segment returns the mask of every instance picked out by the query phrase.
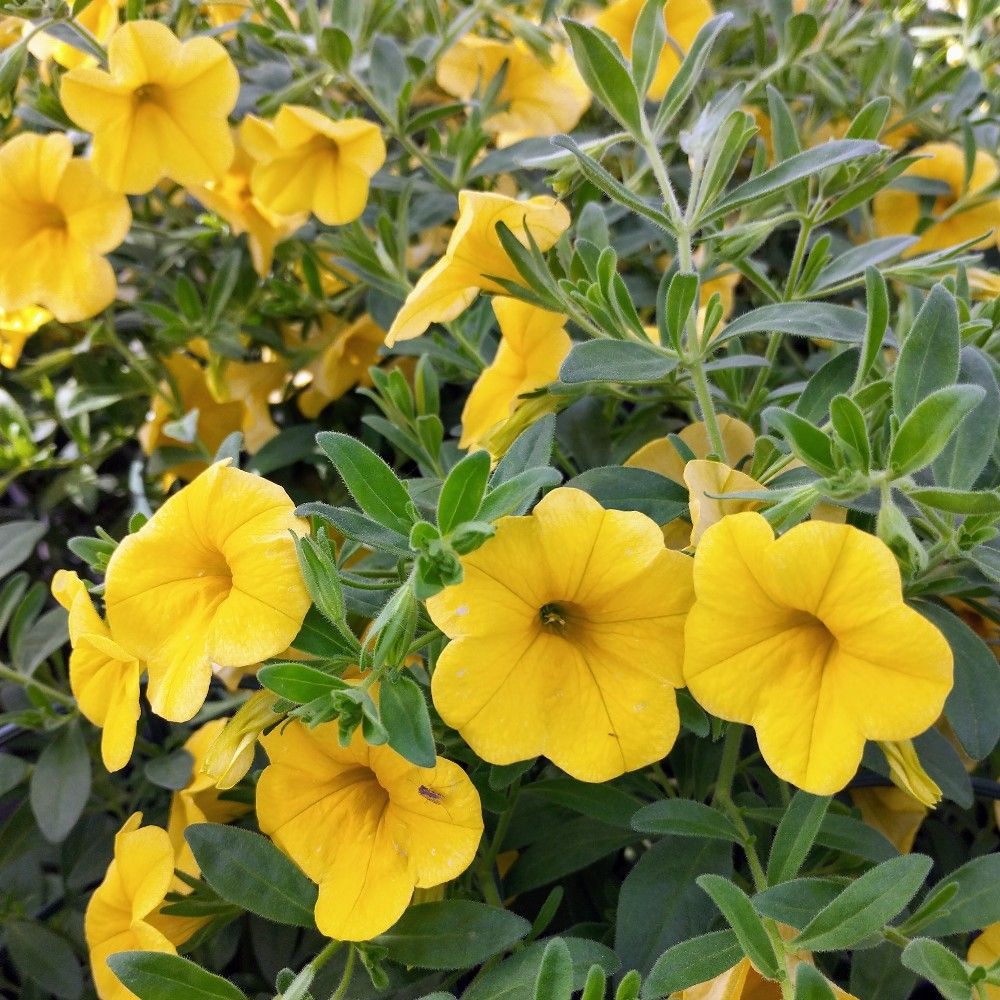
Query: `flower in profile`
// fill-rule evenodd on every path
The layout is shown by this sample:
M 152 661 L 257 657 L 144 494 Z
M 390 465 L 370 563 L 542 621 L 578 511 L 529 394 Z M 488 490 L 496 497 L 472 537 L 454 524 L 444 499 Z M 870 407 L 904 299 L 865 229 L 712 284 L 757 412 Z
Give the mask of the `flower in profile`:
M 916 836 L 928 813 L 927 807 L 898 787 L 859 787 L 850 789 L 851 800 L 859 810 L 863 821 L 881 834 L 894 845 L 899 852 L 904 854 L 911 852 Z
M 694 558 L 695 603 L 686 624 L 684 679 L 691 693 L 704 708 L 723 719 L 754 725 L 763 759 L 778 776 L 811 793 L 825 795 L 841 790 L 856 773 L 866 740 L 899 741 L 921 734 L 936 721 L 952 684 L 952 654 L 946 639 L 934 625 L 904 603 L 898 566 L 888 547 L 880 540 L 846 524 L 814 521 L 797 525 L 777 540 L 763 516 L 747 511 L 725 517 L 703 534 Z
M 372 384 L 367 370 L 378 361 L 379 352 L 385 340 L 386 332 L 366 313 L 350 324 L 342 325 L 331 314 L 322 316 L 319 342 L 322 346 L 320 352 L 304 370 L 313 376 L 298 398 L 299 411 L 308 419 L 313 419 L 330 403 L 340 398 L 352 388 L 359 385 L 366 386 Z
M 243 410 L 239 428 L 243 433 L 246 450 L 253 454 L 276 436 L 279 430 L 272 417 L 270 407 L 272 400 L 278 399 L 288 379 L 288 368 L 281 360 L 246 361 L 228 361 L 222 366 L 217 379 L 217 396 L 223 403 L 241 402 Z
M 143 669 L 139 660 L 115 641 L 107 624 L 101 619 L 83 582 L 76 573 L 60 569 L 53 578 L 52 593 L 68 613 L 68 628 L 72 649 L 69 666 L 70 686 L 82 714 L 91 722 L 102 729 L 102 759 L 108 771 L 115 772 L 127 764 L 132 754 L 140 711 L 140 679 Z
M 254 269 L 263 278 L 271 271 L 276 246 L 294 234 L 306 222 L 307 214 L 281 215 L 270 210 L 252 191 L 251 178 L 256 162 L 247 152 L 237 132 L 234 159 L 222 177 L 189 188 L 189 193 L 208 209 L 226 222 L 235 237 L 246 233 Z
M 462 434 L 459 447 L 470 448 L 481 444 L 495 427 L 507 419 L 524 401 L 520 397 L 557 379 L 560 365 L 570 351 L 571 341 L 565 329 L 566 316 L 541 309 L 517 299 L 496 296 L 491 303 L 499 325 L 501 336 L 499 347 L 492 363 L 482 372 L 468 395 L 462 414 Z
M 911 165 L 902 176 L 920 181 L 928 181 L 943 185 L 944 191 L 927 196 L 916 191 L 890 187 L 878 192 L 873 201 L 874 227 L 879 236 L 918 234 L 919 240 L 905 251 L 908 256 L 944 249 L 981 236 L 974 246 L 985 247 L 995 243 L 1000 227 L 1000 199 L 995 194 L 980 196 L 981 192 L 995 182 L 1000 173 L 995 158 L 984 150 L 977 150 L 971 175 L 966 185 L 965 152 L 958 144 L 934 142 L 918 147 L 912 153 L 926 157 Z
M 691 559 L 665 549 L 659 526 L 640 512 L 607 510 L 582 490 L 559 488 L 546 495 L 530 516 L 501 518 L 494 537 L 462 560 L 464 579 L 426 602 L 431 619 L 451 640 L 442 653 L 433 674 L 432 695 L 438 712 L 486 762 L 507 764 L 544 754 L 570 775 L 584 781 L 604 781 L 661 759 L 672 747 L 680 727 L 674 689 L 682 686 L 683 624 L 692 600 Z
M 108 190 L 95 174 L 89 162 L 72 156 L 72 142 L 62 133 L 39 134 L 22 133 L 0 147 L 0 307 L 6 314 L 32 307 L 46 308 L 60 322 L 71 323 L 90 318 L 108 306 L 116 296 L 116 275 L 105 257 L 123 241 L 132 222 L 127 199 Z
M 726 500 L 719 495 L 764 490 L 763 486 L 751 477 L 720 462 L 699 459 L 690 461 L 685 466 L 683 480 L 689 491 L 689 509 L 691 520 L 690 546 L 696 546 L 707 529 L 727 515 L 760 508 L 760 501 L 738 498 Z
M 967 960 L 971 964 L 988 968 L 1000 960 L 1000 921 L 985 927 L 979 935 L 970 944 L 967 955 Z M 1000 1000 L 1000 986 L 985 984 L 985 1000 Z
M 247 774 L 252 765 L 257 741 L 265 729 L 271 726 L 281 718 L 274 710 L 278 698 L 267 690 L 260 690 L 251 695 L 213 740 L 204 756 L 204 772 L 211 777 L 219 790 L 230 790 Z
M 297 721 L 275 730 L 261 740 L 271 762 L 259 779 L 256 802 L 259 826 L 320 888 L 314 916 L 321 933 L 339 940 L 366 940 L 388 930 L 404 912 L 416 888 L 429 888 L 456 878 L 471 865 L 484 829 L 478 792 L 463 770 L 455 763 L 439 757 L 433 768 L 418 768 L 387 746 L 369 746 L 358 730 L 347 748 L 340 746 L 337 723 L 327 723 L 308 729 Z
M 166 25 L 148 19 L 125 22 L 112 36 L 108 46 L 108 71 L 85 67 L 70 70 L 61 81 L 61 99 L 68 116 L 80 127 L 93 133 L 93 161 L 95 173 L 113 190 L 134 194 L 147 193 L 163 176 L 185 186 L 203 184 L 221 177 L 233 160 L 234 148 L 227 119 L 237 100 L 239 85 L 237 70 L 223 46 L 212 38 L 198 37 L 181 42 Z
M 422 334 L 431 323 L 452 321 L 473 303 L 480 291 L 504 294 L 505 290 L 490 277 L 519 281 L 518 272 L 502 247 L 496 226 L 503 222 L 521 243 L 528 245 L 527 231 L 542 251 L 550 249 L 570 224 L 569 212 L 559 202 L 549 196 L 538 196 L 522 201 L 503 195 L 464 190 L 459 195 L 459 217 L 444 255 L 423 274 L 405 301 L 390 328 L 386 343 L 390 346 L 401 340 L 412 339 Z
M 891 780 L 895 786 L 925 806 L 934 807 L 941 801 L 942 795 L 940 788 L 927 773 L 920 761 L 915 746 L 911 740 L 880 742 L 880 746 L 889 764 Z
M 311 601 L 299 573 L 293 535 L 305 532 L 305 524 L 294 515 L 294 506 L 282 487 L 220 461 L 166 501 L 148 522 L 118 545 L 107 567 L 105 600 L 109 623 L 115 638 L 146 662 L 149 676 L 148 695 L 154 712 L 171 721 L 185 721 L 194 716 L 205 700 L 214 667 L 240 667 L 262 661 L 286 649 L 298 632 Z
M 84 926 L 92 974 L 100 1000 L 132 1000 L 134 995 L 116 978 L 106 963 L 108 956 L 125 951 L 149 951 L 176 954 L 176 948 L 184 939 L 173 939 L 156 926 L 158 913 L 174 880 L 174 852 L 167 832 L 159 827 L 141 827 L 142 813 L 133 813 L 115 836 L 114 856 L 100 885 L 94 890 L 86 910 Z
M 38 60 L 50 59 L 68 70 L 83 66 L 95 66 L 99 63 L 96 57 L 45 32 L 33 36 L 29 43 L 29 51 Z M 119 25 L 121 0 L 92 0 L 72 20 L 91 35 L 101 45 L 106 45 Z
M 682 57 L 689 50 L 702 26 L 712 18 L 714 11 L 708 0 L 666 0 L 664 7 L 664 21 L 669 38 L 663 48 L 655 74 L 646 96 L 653 101 L 661 99 L 680 68 Z M 631 58 L 633 33 L 645 0 L 615 0 L 595 18 L 595 25 L 613 38 L 618 44 L 626 58 Z
M 361 119 L 334 120 L 314 109 L 301 105 L 285 104 L 270 122 L 249 115 L 244 121 L 240 133 L 242 144 L 255 162 L 251 176 L 251 186 L 254 197 L 271 212 L 287 216 L 312 213 L 326 225 L 341 225 L 359 218 L 367 204 L 370 180 L 385 161 L 386 149 L 380 130 L 374 123 Z
M 688 459 L 674 444 L 669 436 L 653 440 L 639 449 L 625 461 L 625 466 L 646 469 L 660 474 L 679 484 L 684 485 L 684 470 Z M 757 436 L 752 428 L 742 421 L 721 413 L 717 418 L 727 454 L 717 457 L 734 469 L 753 452 Z M 697 421 L 686 426 L 678 432 L 677 437 L 696 459 L 706 459 L 713 452 L 707 429 L 703 421 Z
M 12 369 L 17 365 L 27 339 L 52 318 L 51 313 L 37 306 L 28 306 L 11 312 L 0 309 L 0 366 Z
M 591 95 L 568 51 L 563 46 L 553 46 L 545 60 L 521 40 L 504 41 L 469 34 L 460 39 L 439 61 L 436 74 L 438 86 L 451 95 L 468 103 L 478 91 L 485 90 L 502 69 L 504 74 L 496 101 L 505 107 L 482 123 L 485 130 L 496 135 L 498 147 L 503 147 L 527 138 L 547 136 L 572 131 L 591 103 Z

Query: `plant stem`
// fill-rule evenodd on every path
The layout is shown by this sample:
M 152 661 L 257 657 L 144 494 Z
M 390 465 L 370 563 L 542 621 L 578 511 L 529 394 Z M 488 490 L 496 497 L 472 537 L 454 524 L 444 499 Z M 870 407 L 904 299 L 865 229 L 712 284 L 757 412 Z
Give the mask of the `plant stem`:
M 24 687 L 34 687 L 51 700 L 66 707 L 76 708 L 76 703 L 72 696 L 68 695 L 49 685 L 39 681 L 32 676 L 23 674 L 3 664 L 0 664 L 0 680 L 6 680 Z
M 352 980 L 356 962 L 356 952 L 355 948 L 351 947 L 348 953 L 344 971 L 340 983 L 331 995 L 330 1000 L 341 1000 L 346 994 Z
M 731 798 L 732 788 L 739 759 L 744 726 L 738 723 L 729 723 L 724 737 L 723 752 L 713 797 L 713 802 Z

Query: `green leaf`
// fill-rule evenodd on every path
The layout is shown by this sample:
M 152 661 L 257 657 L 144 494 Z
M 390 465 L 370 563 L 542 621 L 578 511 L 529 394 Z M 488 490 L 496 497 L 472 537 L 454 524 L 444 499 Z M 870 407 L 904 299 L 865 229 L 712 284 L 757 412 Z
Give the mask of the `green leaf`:
M 467 900 L 454 899 L 411 906 L 390 930 L 374 939 L 376 944 L 386 949 L 389 959 L 400 964 L 424 969 L 443 970 L 471 968 L 508 949 L 526 936 L 531 926 L 529 922 L 506 910 Z
M 551 414 L 547 414 L 522 432 L 499 461 L 490 482 L 494 489 L 524 472 L 537 468 L 545 468 L 550 466 L 555 430 L 555 417 Z
M 957 307 L 954 298 L 941 284 L 934 286 L 916 317 L 901 346 L 893 377 L 893 410 L 901 420 L 910 414 L 918 404 L 936 390 L 954 385 L 959 373 L 961 342 Z
M 646 0 L 636 20 L 632 36 L 631 59 L 632 77 L 640 101 L 644 98 L 655 76 L 666 39 L 666 27 L 662 0 Z
M 241 828 L 212 823 L 189 825 L 183 833 L 201 869 L 202 876 L 220 897 L 265 919 L 290 926 L 314 927 L 313 917 L 318 891 L 315 885 L 265 837 Z
M 858 457 L 861 471 L 868 472 L 870 468 L 871 456 L 871 449 L 866 421 L 863 411 L 848 395 L 839 394 L 830 403 L 830 417 L 832 426 L 837 438 L 842 445 L 852 450 Z
M 419 685 L 411 678 L 400 672 L 383 677 L 380 688 L 379 709 L 381 720 L 388 733 L 388 746 L 420 768 L 434 768 L 437 759 L 431 721 L 426 701 Z
M 465 456 L 449 472 L 443 484 L 437 505 L 437 523 L 442 534 L 447 534 L 460 524 L 476 519 L 485 494 L 491 466 L 490 455 L 486 450 L 477 450 Z
M 951 513 L 966 515 L 983 515 L 990 516 L 1000 514 L 1000 494 L 995 491 L 978 491 L 930 487 L 925 488 L 914 488 L 907 490 L 907 496 L 918 503 Z M 964 425 L 975 425 L 975 420 L 968 420 Z
M 107 964 L 118 979 L 141 1000 L 177 1000 L 182 997 L 186 1000 L 246 1000 L 244 994 L 228 980 L 204 970 L 192 962 L 177 955 L 155 952 L 127 951 L 108 956 Z
M 295 511 L 300 517 L 318 517 L 331 524 L 347 537 L 373 549 L 404 555 L 409 554 L 408 527 L 405 534 L 383 526 L 375 520 L 349 508 L 343 508 L 320 502 L 301 504 Z
M 821 474 L 830 475 L 836 471 L 831 440 L 824 431 L 809 421 L 788 410 L 778 407 L 767 407 L 762 416 L 768 425 L 778 431 L 798 458 Z
M 610 340 L 591 340 L 575 344 L 561 366 L 559 376 L 564 383 L 573 385 L 590 381 L 620 384 L 643 384 L 661 381 L 677 367 L 677 359 L 668 356 L 655 346 L 630 341 Z
M 822 423 L 827 417 L 833 400 L 836 396 L 849 392 L 854 378 L 858 362 L 858 350 L 844 350 L 828 359 L 811 377 L 794 406 L 794 411 L 798 416 L 816 423 Z
M 800 962 L 796 970 L 795 979 L 795 1000 L 834 1000 L 834 994 L 827 979 L 812 965 L 807 962 Z
M 152 758 L 146 762 L 143 770 L 145 778 L 152 784 L 171 791 L 176 791 L 186 787 L 191 782 L 194 759 L 190 752 L 181 748 L 171 753 Z
M 830 803 L 830 798 L 816 796 L 800 790 L 796 793 L 788 807 L 775 835 L 768 861 L 767 877 L 770 885 L 780 884 L 795 878 L 802 866 L 814 842 Z
M 550 940 L 546 946 L 535 983 L 535 1000 L 572 1000 L 573 984 L 573 967 L 572 956 L 566 943 L 559 937 Z M 654 0 L 657 4 L 660 0 Z
M 0 797 L 6 794 L 22 782 L 29 772 L 29 766 L 26 761 L 9 753 L 0 753 Z
M 956 884 L 957 888 L 949 903 L 946 911 L 924 926 L 923 933 L 935 937 L 944 937 L 955 934 L 969 932 L 987 926 L 1000 920 L 1000 894 L 996 890 L 1000 875 L 1000 854 L 988 854 L 972 859 L 947 875 L 928 892 L 926 899 L 930 899 L 950 884 Z
M 480 508 L 479 517 L 481 521 L 492 522 L 503 516 L 526 514 L 541 490 L 558 485 L 561 480 L 561 475 L 556 469 L 547 468 L 530 468 L 501 483 L 487 493 Z
M 677 836 L 714 839 L 735 843 L 741 842 L 740 834 L 730 819 L 722 812 L 702 803 L 684 799 L 667 799 L 646 806 L 636 812 L 632 818 L 632 828 L 639 832 L 649 834 L 671 834 Z
M 731 926 L 739 941 L 744 953 L 761 973 L 769 979 L 776 979 L 779 973 L 778 958 L 768 934 L 749 897 L 736 885 L 728 879 L 719 875 L 707 874 L 699 877 L 696 882 L 710 896 Z
M 257 676 L 260 684 L 280 697 L 299 704 L 307 704 L 315 699 L 329 695 L 332 691 L 345 689 L 348 685 L 342 679 L 335 675 L 304 663 L 294 662 L 287 662 L 267 665 L 259 669 Z
M 795 879 L 775 886 L 756 894 L 753 898 L 754 907 L 760 914 L 797 929 L 805 927 L 820 911 L 834 900 L 845 887 L 845 878 L 814 878 L 808 877 Z
M 83 992 L 83 978 L 80 966 L 72 949 L 63 937 L 55 933 L 44 925 L 23 920 L 10 920 L 4 926 L 4 940 L 9 956 L 22 976 L 32 981 L 49 993 L 64 1000 L 77 1000 Z
M 44 537 L 47 527 L 45 523 L 26 520 L 7 522 L 0 527 L 0 578 L 5 577 L 29 558 L 38 542 Z
M 939 454 L 961 423 L 979 404 L 985 396 L 985 390 L 979 386 L 953 385 L 935 390 L 920 400 L 903 420 L 892 443 L 889 460 L 891 471 L 898 478 L 926 467 Z
M 645 981 L 641 996 L 653 1000 L 712 980 L 737 964 L 743 956 L 743 950 L 735 934 L 731 929 L 698 936 L 682 942 L 668 949 L 657 960 Z
M 414 521 L 409 511 L 410 499 L 406 489 L 386 463 L 376 454 L 355 438 L 339 432 L 321 432 L 316 438 L 318 445 L 334 464 L 355 501 L 362 510 L 381 525 L 407 536 Z
M 591 91 L 610 113 L 634 136 L 642 135 L 642 114 L 639 96 L 620 51 L 614 41 L 602 32 L 569 18 L 564 18 L 562 22 L 571 41 L 573 55 L 581 75 Z
M 720 345 L 735 337 L 753 333 L 782 333 L 795 336 L 828 340 L 838 343 L 858 345 L 863 341 L 867 324 L 867 314 L 857 309 L 833 304 L 810 302 L 789 302 L 769 305 L 754 309 L 729 322 L 719 335 L 713 339 L 712 346 Z
M 938 941 L 925 938 L 916 938 L 908 943 L 903 952 L 901 958 L 903 965 L 933 984 L 945 1000 L 967 1000 L 974 995 L 969 973 L 961 960 Z
M 587 492 L 606 508 L 622 510 L 638 510 L 662 525 L 687 512 L 688 508 L 687 491 L 677 483 L 651 471 L 632 467 L 606 466 L 591 469 L 570 480 L 566 485 Z
M 60 728 L 52 740 L 41 753 L 31 778 L 30 795 L 31 808 L 41 833 L 52 843 L 60 843 L 66 838 L 81 816 L 88 800 L 91 784 L 91 770 L 90 759 L 84 739 L 76 722 L 70 722 Z
M 878 932 L 912 900 L 929 873 L 932 863 L 927 856 L 911 854 L 889 860 L 871 869 L 850 885 L 834 900 L 818 913 L 792 942 L 794 948 L 813 951 L 829 951 L 849 948 Z
M 568 777 L 558 777 L 532 782 L 523 788 L 521 794 L 527 796 L 538 796 L 571 810 L 579 815 L 586 816 L 606 824 L 628 830 L 632 830 L 631 819 L 640 803 L 626 792 L 610 784 L 597 784 L 579 781 Z

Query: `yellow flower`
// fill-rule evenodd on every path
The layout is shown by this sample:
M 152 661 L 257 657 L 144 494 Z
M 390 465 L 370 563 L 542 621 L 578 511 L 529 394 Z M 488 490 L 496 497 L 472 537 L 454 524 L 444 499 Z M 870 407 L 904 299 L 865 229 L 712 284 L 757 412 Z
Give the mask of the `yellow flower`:
M 271 123 L 249 115 L 241 127 L 241 142 L 256 162 L 251 175 L 253 196 L 271 211 L 283 215 L 314 214 L 326 225 L 341 225 L 359 218 L 367 203 L 370 179 L 381 168 L 387 151 L 380 130 L 374 123 L 361 119 L 334 120 L 310 107 L 289 104 L 282 106 Z
M 415 888 L 428 888 L 454 879 L 468 868 L 474 857 L 483 832 L 479 795 L 459 765 L 439 757 L 433 769 L 416 767 L 387 746 L 368 746 L 358 730 L 347 749 L 340 746 L 336 722 L 309 729 L 294 721 L 261 739 L 270 760 L 257 785 L 257 812 L 260 828 L 320 887 L 315 913 L 318 929 L 329 938 L 366 941 L 393 926 L 409 903 Z
M 451 640 L 437 661 L 432 684 L 434 703 L 445 722 L 457 730 L 482 759 L 503 765 L 545 754 L 560 768 L 583 781 L 604 781 L 662 758 L 674 744 L 679 725 L 674 689 L 682 685 L 683 622 L 692 600 L 691 559 L 664 548 L 661 532 L 652 520 L 638 512 L 607 510 L 579 489 L 559 488 L 546 495 L 530 516 L 501 518 L 494 537 L 462 560 L 464 580 L 427 601 L 432 620 Z
M 288 379 L 288 369 L 281 360 L 243 362 L 227 361 L 222 368 L 217 379 L 217 397 L 225 403 L 240 402 L 243 411 L 239 427 L 243 434 L 246 450 L 253 454 L 280 433 L 269 408 L 273 397 L 279 396 Z
M 19 17 L 11 16 L 0 16 L 0 51 L 15 45 L 23 39 L 25 29 L 28 25 L 27 21 Z
M 267 276 L 271 270 L 275 247 L 295 233 L 307 220 L 307 213 L 292 215 L 280 215 L 270 210 L 252 193 L 251 180 L 255 162 L 247 152 L 237 132 L 234 158 L 225 174 L 218 178 L 190 189 L 191 195 L 226 222 L 234 236 L 246 234 L 254 268 L 261 277 Z
M 108 771 L 116 771 L 127 765 L 132 753 L 140 710 L 140 679 L 143 669 L 139 661 L 115 641 L 108 626 L 100 617 L 83 582 L 76 573 L 60 570 L 53 577 L 52 591 L 57 600 L 69 613 L 68 626 L 72 649 L 69 667 L 71 689 L 83 715 L 102 730 L 102 759 Z
M 218 28 L 242 20 L 247 14 L 251 14 L 251 19 L 255 19 L 253 5 L 249 2 L 220 2 L 220 0 L 210 0 L 200 5 L 211 27 Z
M 462 414 L 462 434 L 459 447 L 468 448 L 481 444 L 494 428 L 508 418 L 524 401 L 518 397 L 557 380 L 560 365 L 570 351 L 571 341 L 565 329 L 566 316 L 543 310 L 514 298 L 494 297 L 492 306 L 500 328 L 501 340 L 494 360 L 480 375 L 468 396 Z
M 503 147 L 527 138 L 553 135 L 571 131 L 589 106 L 591 95 L 568 51 L 563 46 L 553 46 L 546 62 L 521 40 L 504 41 L 469 34 L 459 40 L 438 63 L 436 79 L 439 86 L 448 93 L 468 103 L 478 90 L 484 90 L 504 67 L 505 74 L 496 101 L 505 108 L 484 121 L 483 128 L 497 135 L 497 146 Z
M 667 436 L 647 443 L 626 460 L 625 466 L 646 469 L 660 474 L 683 486 L 686 460 Z M 720 414 L 717 419 L 726 449 L 726 455 L 721 457 L 727 465 L 734 468 L 753 452 L 756 435 L 751 427 L 738 419 Z M 696 459 L 705 459 L 713 451 L 704 421 L 698 421 L 683 427 L 677 435 L 690 450 Z
M 913 797 L 897 787 L 863 787 L 850 789 L 850 794 L 855 806 L 860 810 L 863 821 L 888 839 L 900 853 L 909 853 L 912 849 L 915 838 L 928 812 L 927 808 Z
M 708 528 L 722 520 L 724 516 L 745 511 L 759 509 L 760 501 L 740 499 L 726 500 L 717 498 L 712 495 L 763 490 L 763 486 L 751 477 L 720 462 L 699 459 L 687 462 L 684 471 L 684 482 L 689 491 L 689 508 L 692 526 L 689 545 L 696 546 Z
M 686 54 L 702 26 L 713 17 L 714 11 L 708 0 L 667 0 L 664 6 L 664 19 L 669 38 L 663 49 L 653 80 L 646 96 L 652 100 L 660 100 L 678 72 L 681 62 L 677 49 Z M 633 33 L 640 13 L 644 5 L 644 0 L 615 0 L 595 18 L 595 25 L 616 40 L 627 59 L 631 57 Z
M 967 960 L 972 964 L 980 966 L 989 967 L 995 963 L 1000 957 L 1000 922 L 989 925 L 983 929 L 981 934 L 972 942 L 968 949 Z M 986 1000 L 1000 1000 L 1000 986 L 985 985 L 985 991 Z
M 85 934 L 91 967 L 98 995 L 103 1000 L 132 1000 L 134 994 L 121 984 L 106 964 L 107 957 L 118 952 L 137 950 L 175 954 L 180 940 L 172 940 L 155 925 L 158 910 L 162 905 L 174 879 L 174 853 L 167 831 L 153 826 L 140 828 L 143 814 L 134 812 L 115 837 L 114 857 L 108 868 L 104 879 L 91 896 L 85 915 Z
M 184 836 L 184 832 L 188 826 L 201 823 L 228 823 L 246 813 L 249 807 L 241 802 L 223 800 L 213 778 L 205 772 L 207 757 L 214 742 L 221 734 L 229 720 L 223 717 L 209 722 L 198 728 L 184 744 L 184 748 L 193 758 L 191 779 L 185 787 L 174 792 L 171 802 L 167 829 L 176 857 L 175 867 L 187 874 L 197 877 L 201 871 Z
M 459 217 L 444 256 L 423 274 L 407 298 L 391 326 L 386 342 L 388 346 L 421 335 L 431 323 L 452 321 L 473 303 L 480 291 L 504 294 L 504 289 L 488 277 L 497 277 L 519 282 L 518 272 L 503 249 L 496 231 L 497 223 L 505 223 L 519 241 L 526 245 L 528 230 L 542 251 L 550 249 L 571 222 L 566 208 L 549 196 L 536 196 L 522 202 L 500 194 L 463 191 L 459 195 Z
M 115 249 L 125 238 L 132 220 L 126 198 L 109 191 L 94 173 L 88 161 L 73 157 L 69 138 L 57 132 L 45 136 L 22 133 L 0 147 L 0 309 L 12 313 L 32 306 L 46 308 L 61 322 L 76 322 L 93 316 L 114 301 L 116 290 L 115 273 L 104 255 Z
M 890 766 L 890 777 L 894 785 L 926 807 L 934 807 L 941 801 L 942 795 L 940 788 L 926 772 L 921 764 L 913 743 L 909 740 L 880 742 L 880 746 Z
M 17 364 L 27 339 L 52 318 L 51 313 L 37 306 L 28 306 L 11 312 L 0 309 L 0 366 L 13 369 Z
M 71 70 L 61 81 L 61 98 L 67 114 L 78 126 L 93 133 L 93 160 L 95 172 L 114 190 L 137 194 L 150 191 L 163 176 L 183 185 L 198 185 L 219 178 L 230 165 L 235 151 L 226 118 L 238 100 L 239 80 L 236 68 L 223 47 L 214 39 L 198 37 L 182 42 L 163 24 L 147 20 L 129 21 L 114 33 L 108 45 L 108 71 L 87 67 Z
M 984 268 L 972 267 L 967 269 L 967 275 L 973 299 L 980 301 L 989 300 L 1000 297 L 1000 273 Z
M 321 318 L 322 327 L 320 341 L 324 346 L 321 352 L 305 369 L 313 377 L 298 398 L 299 411 L 308 419 L 313 419 L 330 403 L 338 399 L 355 386 L 372 384 L 367 370 L 378 361 L 379 351 L 385 340 L 385 331 L 367 313 L 347 326 L 340 325 L 334 317 L 328 314 Z
M 1000 200 L 995 195 L 980 204 L 955 212 L 955 207 L 959 199 L 973 197 L 994 182 L 1000 172 L 993 157 L 983 150 L 978 150 L 967 190 L 964 185 L 965 173 L 965 156 L 962 147 L 952 143 L 930 143 L 915 149 L 913 153 L 927 156 L 910 166 L 902 176 L 941 182 L 947 186 L 948 193 L 936 196 L 930 211 L 933 220 L 920 232 L 918 225 L 922 218 L 921 196 L 917 192 L 888 188 L 878 193 L 873 200 L 874 227 L 879 236 L 906 235 L 917 233 L 919 240 L 905 252 L 908 256 L 944 249 L 977 237 L 983 237 L 974 246 L 985 247 L 995 242 L 1000 221 Z
M 218 462 L 181 491 L 173 495 L 140 530 L 122 540 L 111 558 L 106 575 L 106 608 L 113 635 L 147 663 L 149 678 L 148 697 L 155 713 L 172 721 L 186 721 L 196 713 L 205 700 L 214 665 L 233 667 L 260 662 L 284 650 L 297 634 L 311 601 L 299 573 L 292 533 L 304 533 L 304 523 L 294 515 L 293 504 L 281 486 Z
M 778 776 L 813 794 L 831 794 L 843 788 L 856 772 L 866 740 L 905 740 L 926 730 L 937 719 L 952 684 L 952 653 L 940 631 L 903 602 L 899 566 L 883 542 L 851 526 L 817 521 L 797 525 L 778 540 L 761 514 L 749 512 L 730 515 L 709 529 L 699 542 L 694 561 L 695 602 L 686 624 L 684 678 L 693 696 L 709 711 L 722 718 L 754 725 L 763 759 Z
M 29 50 L 36 59 L 43 60 L 51 57 L 56 63 L 68 70 L 83 66 L 97 66 L 96 57 L 45 32 L 34 35 L 29 44 Z M 106 45 L 119 25 L 119 12 L 122 5 L 121 0 L 92 0 L 81 12 L 71 19 L 90 33 L 99 44 Z
M 269 691 L 263 690 L 253 693 L 228 722 L 222 731 L 215 736 L 204 757 L 204 772 L 214 780 L 217 789 L 227 790 L 235 786 L 248 772 L 253 762 L 256 742 L 264 730 L 280 720 L 273 708 L 279 699 Z

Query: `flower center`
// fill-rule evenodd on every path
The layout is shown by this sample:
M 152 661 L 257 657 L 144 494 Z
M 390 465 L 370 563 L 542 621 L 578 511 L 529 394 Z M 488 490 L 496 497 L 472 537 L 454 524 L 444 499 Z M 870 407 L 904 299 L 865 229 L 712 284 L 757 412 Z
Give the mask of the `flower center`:
M 67 219 L 61 208 L 54 204 L 50 203 L 45 203 L 38 206 L 38 218 L 39 228 L 44 229 L 65 230 L 67 227 Z
M 572 629 L 583 621 L 583 616 L 578 608 L 567 602 L 550 602 L 543 605 L 539 610 L 539 619 L 543 629 L 555 635 L 566 636 Z
M 165 93 L 163 89 L 160 85 L 152 83 L 147 83 L 137 88 L 134 92 L 135 99 L 138 103 L 149 104 L 164 104 Z

